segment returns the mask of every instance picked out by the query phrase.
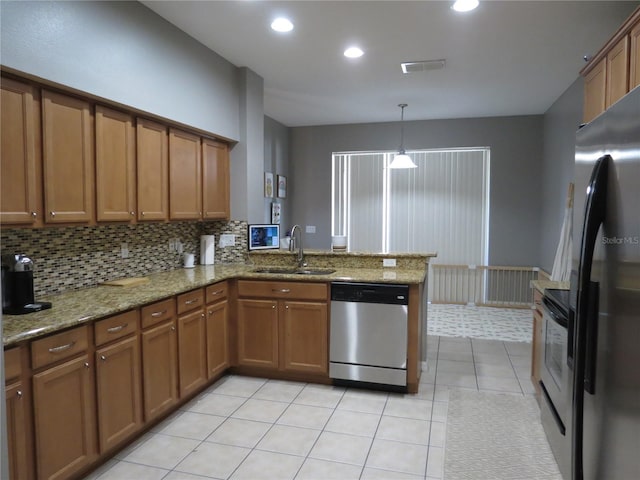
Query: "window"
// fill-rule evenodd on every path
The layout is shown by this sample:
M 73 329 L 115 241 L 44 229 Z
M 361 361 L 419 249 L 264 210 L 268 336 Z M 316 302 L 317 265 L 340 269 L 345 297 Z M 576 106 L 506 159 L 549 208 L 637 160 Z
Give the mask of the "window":
M 333 154 L 332 211 L 332 235 L 347 235 L 350 249 L 356 251 L 397 252 L 438 252 L 437 263 L 486 265 L 488 254 L 489 187 L 489 148 L 469 148 L 464 149 L 429 150 L 407 152 L 419 168 L 409 170 L 394 170 L 386 168 L 394 156 L 393 152 L 342 152 Z

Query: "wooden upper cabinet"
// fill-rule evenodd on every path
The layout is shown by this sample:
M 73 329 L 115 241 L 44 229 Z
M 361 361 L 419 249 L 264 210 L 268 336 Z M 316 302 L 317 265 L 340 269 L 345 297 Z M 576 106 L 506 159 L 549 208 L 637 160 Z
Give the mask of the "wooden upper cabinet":
M 96 207 L 98 221 L 135 221 L 135 139 L 133 129 L 133 120 L 131 115 L 97 105 L 95 114 L 96 130 Z
M 168 220 L 168 151 L 166 126 L 144 119 L 137 118 L 137 125 L 136 135 L 137 159 L 137 202 L 138 220 Z
M 228 145 L 207 139 L 202 139 L 202 160 L 203 220 L 220 219 L 230 219 L 230 207 L 229 203 L 230 189 L 229 156 Z
M 605 110 L 606 72 L 606 59 L 602 59 L 584 78 L 584 105 L 583 118 L 584 122 L 589 122 Z
M 1 111 L 0 194 L 0 222 L 4 224 L 22 224 L 31 226 L 41 223 L 41 161 L 39 144 L 40 136 L 40 116 L 34 101 L 38 91 L 29 85 L 2 77 L 0 105 Z
M 640 22 L 630 31 L 630 75 L 629 90 L 632 90 L 640 84 Z
M 94 181 L 91 107 L 87 101 L 43 90 L 42 94 L 44 194 L 45 222 L 49 223 L 90 222 L 94 220 Z
M 169 186 L 170 220 L 198 219 L 202 218 L 202 198 L 201 181 L 202 183 L 200 137 L 192 134 L 171 128 L 169 136 L 169 169 L 170 175 Z
M 612 105 L 625 95 L 629 90 L 629 36 L 624 36 L 612 49 L 607 55 L 606 60 L 606 89 L 605 104 L 607 108 Z

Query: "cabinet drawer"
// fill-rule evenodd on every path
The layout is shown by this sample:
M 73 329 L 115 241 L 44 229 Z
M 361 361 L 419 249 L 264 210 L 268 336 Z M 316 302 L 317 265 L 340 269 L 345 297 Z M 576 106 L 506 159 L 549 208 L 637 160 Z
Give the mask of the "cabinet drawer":
M 244 297 L 262 297 L 271 299 L 276 298 L 287 298 L 318 300 L 327 300 L 328 292 L 327 283 L 286 282 L 262 281 L 254 281 L 242 280 L 238 282 L 238 295 Z
M 196 309 L 203 306 L 205 297 L 204 294 L 204 289 L 198 289 L 177 296 L 177 311 L 179 315 L 186 312 Z
M 86 350 L 88 346 L 88 326 L 83 326 L 38 340 L 34 341 L 31 348 L 32 360 L 33 369 L 37 369 L 61 360 L 69 358 Z
M 5 382 L 8 383 L 12 380 L 19 377 L 22 373 L 21 366 L 21 347 L 15 347 L 4 351 Z
M 164 321 L 175 317 L 176 311 L 175 301 L 173 297 L 144 307 L 141 310 L 141 320 L 142 328 L 146 328 Z
M 206 304 L 212 303 L 227 297 L 228 293 L 228 282 L 223 282 L 215 284 L 206 287 Z
M 100 346 L 108 342 L 118 339 L 136 332 L 138 328 L 138 310 L 132 310 L 127 312 L 96 322 L 95 327 L 95 340 L 96 346 Z

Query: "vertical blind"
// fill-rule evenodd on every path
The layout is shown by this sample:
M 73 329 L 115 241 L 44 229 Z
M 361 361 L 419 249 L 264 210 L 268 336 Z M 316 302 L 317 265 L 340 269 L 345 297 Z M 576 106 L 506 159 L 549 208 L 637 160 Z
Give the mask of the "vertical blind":
M 407 170 L 395 170 L 387 168 L 395 153 L 386 152 L 350 152 L 333 154 L 332 235 L 347 235 L 350 250 L 385 252 L 438 252 L 437 263 L 452 264 L 486 264 L 488 248 L 489 184 L 489 148 L 468 148 L 462 149 L 415 151 L 406 152 L 419 167 Z

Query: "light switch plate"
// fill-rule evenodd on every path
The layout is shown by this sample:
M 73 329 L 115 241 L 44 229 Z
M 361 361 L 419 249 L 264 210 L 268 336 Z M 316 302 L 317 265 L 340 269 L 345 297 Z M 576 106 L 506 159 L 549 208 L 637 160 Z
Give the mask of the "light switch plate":
M 307 225 L 306 228 L 306 233 L 310 233 L 315 234 L 316 232 L 316 226 L 312 225 Z
M 221 234 L 219 240 L 219 247 L 223 248 L 221 247 L 235 246 L 235 235 L 233 234 Z
M 126 242 L 122 242 L 121 245 L 121 258 L 125 259 L 129 257 L 129 252 L 128 245 Z
M 396 259 L 383 259 L 383 267 L 396 267 Z

